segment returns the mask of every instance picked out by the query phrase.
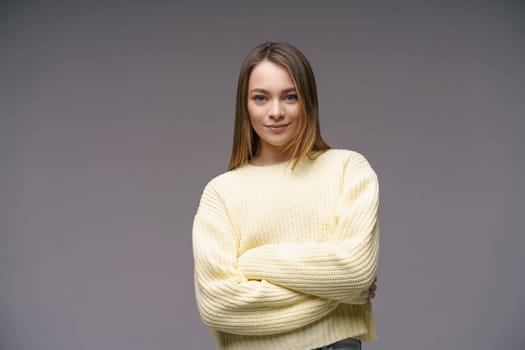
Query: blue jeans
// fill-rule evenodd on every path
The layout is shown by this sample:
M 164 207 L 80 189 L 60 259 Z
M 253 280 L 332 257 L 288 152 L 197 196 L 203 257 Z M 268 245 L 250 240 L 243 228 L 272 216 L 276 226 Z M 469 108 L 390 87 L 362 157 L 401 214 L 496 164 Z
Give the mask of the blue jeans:
M 329 345 L 327 345 L 313 350 L 361 350 L 361 342 L 359 339 L 351 338 L 347 338 L 342 340 Z

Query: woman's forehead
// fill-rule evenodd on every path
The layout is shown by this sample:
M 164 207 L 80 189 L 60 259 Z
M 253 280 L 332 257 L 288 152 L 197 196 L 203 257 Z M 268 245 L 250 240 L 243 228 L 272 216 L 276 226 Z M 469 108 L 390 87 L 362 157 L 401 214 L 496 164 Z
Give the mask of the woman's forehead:
M 278 90 L 286 90 L 294 87 L 293 81 L 287 70 L 277 64 L 267 61 L 263 61 L 255 66 L 250 74 L 249 83 L 249 90 L 257 88 L 269 91 Z

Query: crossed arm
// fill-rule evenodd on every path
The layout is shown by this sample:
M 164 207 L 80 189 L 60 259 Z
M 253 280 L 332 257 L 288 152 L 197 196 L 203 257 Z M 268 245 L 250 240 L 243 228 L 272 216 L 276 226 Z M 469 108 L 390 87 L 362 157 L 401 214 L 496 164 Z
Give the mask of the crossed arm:
M 203 322 L 213 329 L 235 334 L 256 335 L 274 334 L 299 328 L 321 319 L 334 310 L 339 303 L 364 304 L 375 291 L 375 280 L 378 252 L 379 228 L 377 220 L 378 198 L 378 185 L 376 175 L 364 158 L 357 158 L 345 167 L 344 187 L 337 208 L 338 225 L 329 242 L 300 244 L 285 243 L 265 245 L 249 250 L 237 258 L 239 239 L 233 229 L 217 191 L 209 184 L 205 189 L 193 224 L 193 248 L 195 267 L 195 286 L 198 306 Z
M 237 268 L 237 256 L 238 238 L 230 225 L 220 198 L 211 186 L 207 186 L 203 193 L 200 205 L 194 220 L 193 229 L 193 247 L 195 270 L 195 286 L 197 303 L 202 320 L 209 328 L 230 333 L 246 335 L 264 335 L 290 331 L 307 325 L 326 316 L 337 307 L 338 302 L 299 292 L 262 280 L 247 279 Z

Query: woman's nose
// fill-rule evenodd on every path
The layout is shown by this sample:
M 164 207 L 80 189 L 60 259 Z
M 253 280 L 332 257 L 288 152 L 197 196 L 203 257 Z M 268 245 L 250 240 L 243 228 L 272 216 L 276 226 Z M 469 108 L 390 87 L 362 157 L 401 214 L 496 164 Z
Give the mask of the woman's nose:
M 271 118 L 278 119 L 284 117 L 284 110 L 278 101 L 274 101 L 270 107 L 270 110 L 269 115 Z

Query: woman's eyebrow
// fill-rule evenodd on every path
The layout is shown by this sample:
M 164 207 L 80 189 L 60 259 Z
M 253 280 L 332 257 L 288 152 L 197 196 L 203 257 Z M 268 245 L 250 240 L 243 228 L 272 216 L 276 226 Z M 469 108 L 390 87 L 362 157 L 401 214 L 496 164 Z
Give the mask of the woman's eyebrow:
M 261 88 L 256 88 L 251 90 L 250 89 L 250 93 L 257 92 L 266 93 L 266 94 L 270 92 L 266 90 Z M 285 89 L 280 93 L 285 94 L 291 92 L 295 92 L 295 87 L 290 87 Z

